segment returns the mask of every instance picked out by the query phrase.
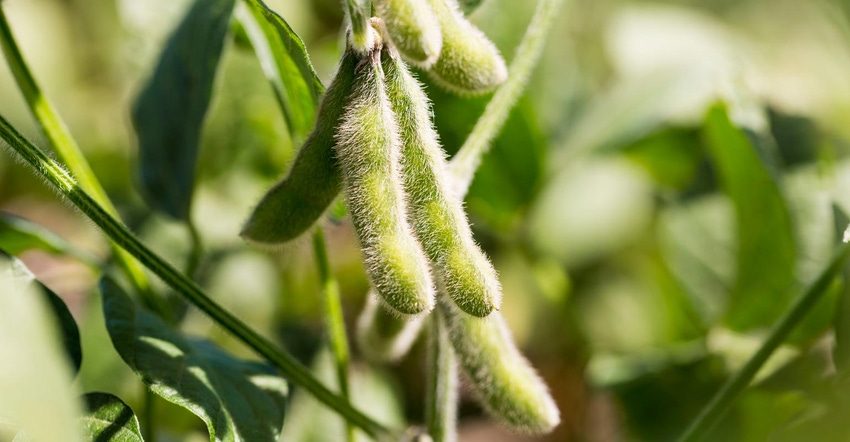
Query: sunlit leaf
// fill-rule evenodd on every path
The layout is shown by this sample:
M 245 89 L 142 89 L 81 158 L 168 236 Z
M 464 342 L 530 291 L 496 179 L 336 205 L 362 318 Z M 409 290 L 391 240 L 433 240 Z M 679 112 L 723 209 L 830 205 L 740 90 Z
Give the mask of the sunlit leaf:
M 715 166 L 722 187 L 733 202 L 736 212 L 738 244 L 738 259 L 736 280 L 731 292 L 725 319 L 728 325 L 737 330 L 745 330 L 772 324 L 787 308 L 795 292 L 791 290 L 794 279 L 796 252 L 789 213 L 775 180 L 763 163 L 756 148 L 746 133 L 731 122 L 724 107 L 718 105 L 711 108 L 706 118 L 703 135 L 706 146 Z
M 136 306 L 113 280 L 104 277 L 100 283 L 106 325 L 114 346 L 124 361 L 137 373 L 153 392 L 171 402 L 187 409 L 206 422 L 211 441 L 274 441 L 278 439 L 283 422 L 287 391 L 287 383 L 267 365 L 235 359 L 208 341 L 186 338 L 170 328 L 156 316 Z
M 246 9 L 239 8 L 236 13 L 250 40 L 264 72 L 271 84 L 279 102 L 288 126 L 297 143 L 306 138 L 314 123 L 317 104 L 324 89 L 313 68 L 303 42 L 282 17 L 265 5 L 262 0 L 250 0 Z
M 138 419 L 132 409 L 119 398 L 109 393 L 94 392 L 86 394 L 83 399 L 88 412 L 81 418 L 85 434 L 94 442 L 142 442 L 143 438 L 140 431 Z
M 188 219 L 195 174 L 195 168 L 202 126 L 210 100 L 213 85 L 234 5 L 235 0 L 196 0 L 168 41 L 155 71 L 134 105 L 132 118 L 138 137 L 141 185 L 148 202 L 155 208 L 177 219 Z
M 4 276 L 16 279 L 21 284 L 26 285 L 35 293 L 40 293 L 47 302 L 48 306 L 58 322 L 59 330 L 63 346 L 71 364 L 74 373 L 78 372 L 82 362 L 82 353 L 79 330 L 75 321 L 64 301 L 48 288 L 36 280 L 34 276 L 25 266 L 22 262 L 6 254 L 4 250 L 0 249 L 0 281 Z M 0 292 L 0 296 L 12 296 L 4 292 Z
M 3 355 L 0 360 L 0 436 L 15 434 L 18 428 L 16 440 L 55 441 L 81 441 L 77 420 L 79 405 L 72 385 L 71 368 L 57 337 L 58 328 L 48 303 L 39 294 L 30 274 L 15 261 L 0 255 L 0 347 Z

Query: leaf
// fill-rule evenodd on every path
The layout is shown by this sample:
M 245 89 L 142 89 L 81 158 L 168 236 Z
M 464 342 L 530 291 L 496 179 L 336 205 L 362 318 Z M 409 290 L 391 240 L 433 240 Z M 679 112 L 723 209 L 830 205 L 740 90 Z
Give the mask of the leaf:
M 316 109 L 324 88 L 314 70 L 303 42 L 282 17 L 272 10 L 261 0 L 248 0 L 248 9 L 237 8 L 236 16 L 243 26 L 252 44 L 266 76 L 273 88 L 282 110 L 289 129 L 297 144 L 307 136 L 314 124 L 316 115 Z
M 196 159 L 203 121 L 209 104 L 214 80 L 235 0 L 196 0 L 168 41 L 153 75 L 134 105 L 132 119 L 138 138 L 142 190 L 151 206 L 175 218 L 184 220 L 188 218 L 194 180 Z
M 834 363 L 840 374 L 846 376 L 850 371 L 850 268 L 845 267 L 842 272 L 842 281 L 841 288 L 835 308 L 835 313 L 833 322 L 835 341 L 832 356 Z M 833 204 L 833 215 L 837 234 L 841 235 L 850 223 L 850 219 L 846 213 L 837 205 Z
M 760 158 L 757 146 L 753 144 L 744 131 L 732 124 L 723 105 L 716 105 L 709 110 L 704 124 L 703 137 L 723 189 L 733 202 L 736 212 L 738 244 L 736 281 L 731 293 L 725 319 L 729 326 L 739 331 L 770 325 L 784 312 L 791 301 L 794 291 L 790 289 L 794 281 L 796 251 L 790 217 L 777 183 Z
M 239 360 L 225 353 L 209 341 L 184 338 L 154 315 L 135 306 L 119 286 L 107 277 L 100 282 L 106 326 L 115 348 L 129 367 L 137 373 L 152 391 L 170 402 L 185 408 L 199 417 L 206 423 L 212 441 L 277 441 L 282 426 L 287 393 L 287 383 L 266 364 Z
M 0 212 L 0 248 L 12 255 L 18 255 L 23 252 L 32 249 L 38 249 L 53 254 L 63 254 L 72 252 L 72 246 L 59 236 L 41 226 L 23 218 L 4 212 Z
M 697 130 L 689 127 L 664 127 L 622 148 L 622 152 L 633 161 L 645 168 L 656 183 L 662 188 L 682 190 L 692 184 L 696 177 L 702 159 L 704 155 L 700 148 Z
M 15 279 L 37 292 L 42 294 L 58 323 L 63 346 L 70 361 L 75 374 L 79 371 L 82 361 L 82 352 L 79 329 L 72 315 L 62 299 L 45 286 L 36 280 L 34 275 L 30 272 L 22 262 L 7 254 L 4 250 L 0 249 L 0 280 L 10 277 Z M 0 292 L 0 296 L 8 296 L 8 293 Z
M 30 274 L 15 260 L 0 254 L 0 347 L 3 355 L 0 359 L 0 437 L 15 433 L 13 428 L 20 428 L 16 440 L 30 439 L 36 441 L 81 441 L 77 422 L 79 407 L 72 383 L 70 367 L 56 336 L 56 325 L 45 299 L 39 296 Z
M 458 4 L 465 15 L 468 15 L 475 11 L 483 2 L 483 0 L 458 0 Z
M 138 420 L 132 409 L 119 398 L 109 393 L 94 392 L 85 395 L 83 400 L 89 412 L 81 418 L 85 434 L 94 442 L 142 442 L 143 438 L 141 434 Z

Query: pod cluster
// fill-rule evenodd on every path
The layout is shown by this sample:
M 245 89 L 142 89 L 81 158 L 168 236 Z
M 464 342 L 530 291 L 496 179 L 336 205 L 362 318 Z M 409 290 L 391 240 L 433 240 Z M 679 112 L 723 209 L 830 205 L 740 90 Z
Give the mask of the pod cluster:
M 507 70 L 504 60 L 493 43 L 463 15 L 456 0 L 374 0 L 375 11 L 385 22 L 387 31 L 393 44 L 408 62 L 426 70 L 437 83 L 449 90 L 461 94 L 478 94 L 488 92 L 503 82 L 507 77 Z
M 373 20 L 373 49 L 363 54 L 348 49 L 344 54 L 337 73 L 320 105 L 316 126 L 296 158 L 289 175 L 265 195 L 244 227 L 242 237 L 263 244 L 279 244 L 296 238 L 312 226 L 342 189 L 364 254 L 365 265 L 370 281 L 384 304 L 398 315 L 415 315 L 429 312 L 435 307 L 435 288 L 440 287 L 465 312 L 482 318 L 500 307 L 501 295 L 498 277 L 489 260 L 474 241 L 459 196 L 452 191 L 448 176 L 448 165 L 431 122 L 429 100 L 392 45 L 384 45 L 388 35 L 379 18 Z
M 506 64 L 494 44 L 462 14 L 456 0 L 374 0 L 375 11 L 384 23 L 380 32 L 370 27 L 364 37 L 370 40 L 362 46 L 369 48 L 365 54 L 375 53 L 377 41 L 389 40 L 394 48 L 390 58 L 396 58 L 396 50 L 409 62 L 426 70 L 437 83 L 451 91 L 464 95 L 479 94 L 492 90 L 507 78 Z M 341 191 L 342 173 L 335 154 L 336 134 L 355 79 L 355 64 L 366 55 L 348 49 L 343 57 L 335 78 L 327 90 L 319 107 L 316 126 L 302 147 L 288 174 L 261 199 L 246 223 L 241 234 L 245 239 L 258 244 L 276 246 L 297 239 L 314 226 Z M 406 67 L 400 81 L 410 83 Z M 385 59 L 389 56 L 377 47 L 377 52 Z
M 501 287 L 492 264 L 473 239 L 460 196 L 453 190 L 449 177 L 448 164 L 431 121 L 429 100 L 394 46 L 435 38 L 431 45 L 405 48 L 407 56 L 435 57 L 428 71 L 437 78 L 450 77 L 455 88 L 479 92 L 486 80 L 491 88 L 495 79 L 479 73 L 459 75 L 470 70 L 466 63 L 488 65 L 474 54 L 452 59 L 470 48 L 482 49 L 504 72 L 504 63 L 492 44 L 459 14 L 456 3 L 445 0 L 378 0 L 375 9 L 384 15 L 406 10 L 408 16 L 396 18 L 394 26 L 418 37 L 396 37 L 378 18 L 371 20 L 373 43 L 365 53 L 347 49 L 338 70 L 319 107 L 316 126 L 299 153 L 289 174 L 262 199 L 242 231 L 243 237 L 261 244 L 281 244 L 307 232 L 342 190 L 364 255 L 365 269 L 373 289 L 358 325 L 357 337 L 365 356 L 375 360 L 395 360 L 404 354 L 415 339 L 428 313 L 439 304 L 439 320 L 445 322 L 454 353 L 486 409 L 511 428 L 534 433 L 548 432 L 558 421 L 558 412 L 544 384 L 515 347 L 498 311 L 501 301 Z M 416 34 L 409 18 L 433 16 L 443 31 L 438 37 Z

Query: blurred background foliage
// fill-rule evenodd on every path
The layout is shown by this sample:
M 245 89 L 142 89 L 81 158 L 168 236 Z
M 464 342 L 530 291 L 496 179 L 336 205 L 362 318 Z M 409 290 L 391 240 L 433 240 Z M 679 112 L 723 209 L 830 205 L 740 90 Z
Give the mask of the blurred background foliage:
M 506 290 L 503 311 L 518 343 L 548 383 L 560 407 L 563 422 L 548 440 L 670 440 L 680 433 L 722 383 L 752 353 L 801 287 L 812 281 L 829 260 L 850 214 L 850 153 L 850 2 L 841 0 L 570 0 L 566 4 L 529 86 L 475 177 L 466 204 L 476 237 L 493 260 Z M 273 94 L 245 38 L 236 30 L 226 49 L 203 134 L 193 213 L 206 250 L 197 278 L 224 306 L 335 381 L 325 347 L 317 276 L 308 243 L 271 252 L 247 245 L 236 236 L 252 205 L 285 170 L 296 152 Z M 155 250 L 179 266 L 187 259 L 191 243 L 184 227 L 148 210 L 137 190 L 136 147 L 128 109 L 153 68 L 165 39 L 190 3 L 186 0 L 5 0 L 4 7 L 24 54 L 47 95 L 53 99 L 128 224 Z M 775 356 L 710 437 L 714 440 L 758 441 L 847 440 L 850 429 L 849 288 L 840 281 Z M 103 322 L 95 274 L 79 257 L 28 250 L 21 258 L 42 282 L 64 299 L 80 325 L 85 359 L 74 384 L 78 391 L 112 391 L 139 411 L 144 388 L 112 349 Z M 85 256 L 104 257 L 110 252 L 101 234 L 4 152 L 0 152 L 0 210 L 45 226 Z M 370 367 L 354 356 L 354 401 L 386 423 L 421 422 L 423 411 L 423 352 L 421 343 L 398 366 Z M 327 84 L 342 48 L 339 0 L 267 0 L 305 41 L 318 74 Z M 343 221 L 327 227 L 331 259 L 341 285 L 347 325 L 354 325 L 368 288 L 352 228 Z M 486 0 L 471 16 L 510 60 L 536 2 Z M 457 151 L 489 98 L 459 98 L 443 92 L 422 76 L 434 104 L 434 117 L 447 152 Z M 291 401 L 283 432 L 287 440 L 337 440 L 343 433 L 340 419 L 298 392 Z M 206 440 L 203 424 L 186 411 L 160 400 L 156 408 L 161 440 Z M 0 112 L 38 144 L 45 144 L 6 67 L 0 68 Z M 461 405 L 461 440 L 525 441 L 502 430 L 465 397 Z M 238 356 L 255 357 L 195 310 L 189 309 L 182 328 L 189 334 L 208 336 Z

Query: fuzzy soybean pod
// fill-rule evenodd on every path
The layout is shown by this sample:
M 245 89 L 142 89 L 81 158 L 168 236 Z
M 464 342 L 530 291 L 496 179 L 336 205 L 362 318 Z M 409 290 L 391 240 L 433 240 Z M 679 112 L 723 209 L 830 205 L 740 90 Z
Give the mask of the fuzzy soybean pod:
M 387 92 L 398 122 L 402 143 L 402 169 L 404 188 L 409 197 L 409 216 L 415 232 L 432 263 L 439 285 L 463 311 L 476 316 L 486 316 L 501 306 L 501 289 L 497 274 L 489 260 L 475 242 L 459 196 L 451 190 L 447 162 L 430 119 L 429 102 L 420 85 L 397 55 L 385 49 L 382 62 L 386 77 Z
M 437 17 L 443 37 L 443 43 L 440 56 L 428 72 L 440 85 L 453 92 L 460 94 L 481 94 L 489 91 L 505 81 L 507 77 L 507 68 L 504 60 L 495 46 L 481 31 L 466 19 L 460 11 L 456 0 L 428 0 Z
M 262 198 L 245 224 L 241 233 L 242 237 L 252 242 L 269 245 L 281 244 L 297 238 L 314 225 L 341 191 L 341 173 L 335 159 L 333 147 L 335 140 L 336 129 L 341 119 L 346 102 L 354 84 L 354 73 L 359 57 L 349 49 L 342 57 L 336 76 L 326 91 L 318 108 L 316 125 L 299 152 L 287 176 L 270 190 Z
M 374 0 L 375 13 L 383 19 L 388 33 L 394 45 L 408 61 L 422 68 L 428 68 L 436 61 L 440 53 L 442 45 L 442 35 L 437 18 L 427 0 Z
M 497 312 L 486 318 L 479 318 L 465 314 L 441 294 L 438 300 L 440 314 L 444 315 L 449 333 L 449 338 L 456 353 L 460 367 L 467 374 L 476 396 L 489 414 L 515 431 L 531 434 L 544 434 L 552 431 L 560 421 L 559 411 L 546 386 L 516 347 L 502 316 Z
M 434 290 L 427 259 L 406 218 L 407 208 L 399 171 L 400 140 L 395 118 L 384 87 L 384 76 L 380 61 L 380 49 L 362 58 L 355 70 L 355 85 L 346 105 L 343 118 L 337 132 L 335 150 L 342 172 L 345 192 L 351 217 L 364 254 L 366 271 L 370 281 L 386 304 L 399 313 L 411 315 L 431 311 L 434 306 Z

